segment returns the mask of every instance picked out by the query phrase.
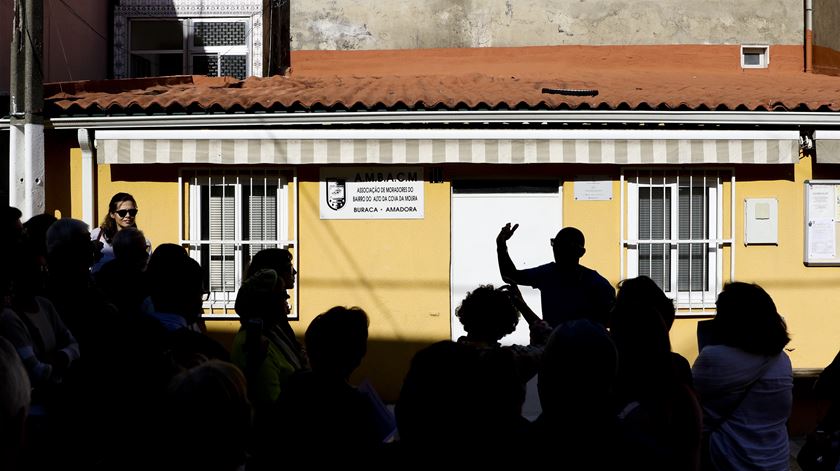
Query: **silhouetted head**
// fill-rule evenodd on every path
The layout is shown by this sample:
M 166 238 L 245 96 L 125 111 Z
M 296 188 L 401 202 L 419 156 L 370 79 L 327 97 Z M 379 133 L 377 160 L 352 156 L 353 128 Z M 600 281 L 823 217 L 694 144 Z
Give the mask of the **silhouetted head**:
M 785 323 L 777 311 L 775 304 L 769 294 L 758 285 L 740 282 L 733 282 L 725 285 L 716 302 L 717 312 L 714 322 L 716 333 L 723 344 L 741 349 L 747 352 L 763 355 L 777 355 L 790 340 Z
M 258 318 L 268 322 L 276 322 L 285 319 L 289 312 L 288 298 L 283 281 L 273 269 L 263 269 L 254 273 L 243 281 L 237 294 L 235 305 L 235 311 L 244 320 Z
M 618 390 L 625 400 L 630 399 L 639 400 L 664 393 L 675 379 L 672 364 L 671 346 L 666 321 L 673 321 L 673 304 L 649 278 L 640 277 L 626 280 L 621 283 L 611 317 L 610 332 L 620 357 Z M 662 315 L 662 309 L 670 309 L 669 313 Z
M 180 252 L 168 249 L 163 249 L 166 255 L 158 254 L 160 247 L 153 253 L 152 259 L 154 263 L 149 262 L 148 275 L 151 298 L 157 312 L 176 314 L 182 316 L 190 323 L 197 321 L 203 311 L 202 300 L 204 292 L 203 283 L 203 271 L 198 262 L 187 256 L 182 248 Z
M 20 220 L 22 213 L 18 208 L 10 206 L 4 206 L 0 212 L 0 242 L 6 244 L 18 240 L 21 235 L 23 227 Z
M 316 317 L 307 328 L 304 339 L 308 356 L 312 369 L 341 377 L 347 379 L 360 364 L 367 351 L 368 330 L 369 320 L 365 311 L 357 307 L 348 308 L 340 306 L 336 306 Z
M 616 379 L 618 360 L 616 349 L 606 330 L 602 325 L 587 319 L 566 321 L 558 326 L 549 339 L 542 358 L 538 379 L 538 390 L 543 410 L 546 414 L 556 417 L 570 417 L 579 418 L 600 410 L 607 410 L 611 405 L 611 394 Z
M 491 285 L 483 285 L 468 293 L 456 311 L 457 316 L 471 340 L 494 343 L 515 330 L 519 320 L 519 313 L 513 304 L 508 294 L 495 288 Z
M 28 220 L 23 225 L 24 230 L 26 237 L 37 251 L 41 255 L 45 256 L 47 252 L 46 243 L 46 234 L 50 226 L 57 221 L 56 217 L 47 213 L 34 216 Z
M 51 273 L 59 271 L 77 273 L 89 270 L 89 269 L 100 255 L 99 248 L 90 238 L 90 233 L 87 224 L 81 221 L 69 218 L 62 218 L 52 224 L 46 232 L 47 257 Z
M 273 248 L 258 251 L 252 258 L 245 275 L 246 279 L 261 270 L 268 269 L 274 270 L 283 280 L 286 289 L 293 289 L 294 287 L 296 270 L 294 268 L 292 262 L 292 255 L 287 249 Z
M 464 452 L 480 450 L 488 454 L 507 449 L 502 446 L 513 429 L 513 423 L 521 417 L 521 387 L 512 352 L 507 349 L 479 349 L 471 345 L 442 340 L 419 351 L 413 358 L 401 389 L 395 412 L 401 440 L 411 451 L 412 457 L 428 458 L 428 453 L 444 454 L 444 450 Z
M 562 266 L 574 266 L 578 264 L 580 259 L 585 253 L 585 239 L 583 233 L 575 227 L 565 227 L 558 232 L 554 239 L 551 240 L 552 249 L 554 254 L 555 262 Z
M 145 269 L 149 257 L 146 243 L 146 239 L 142 231 L 134 227 L 130 227 L 118 232 L 114 237 L 113 242 L 113 247 L 115 258 L 124 261 L 130 265 L 141 269 Z
M 166 397 L 165 427 L 162 431 L 167 438 L 165 447 L 169 454 L 161 465 L 162 469 L 180 469 L 237 470 L 244 462 L 251 421 L 251 406 L 247 398 L 246 380 L 243 374 L 235 365 L 217 360 L 210 360 L 177 375 L 170 383 Z M 224 447 L 206 439 L 210 436 L 227 436 Z
M 640 276 L 632 279 L 626 279 L 620 282 L 615 304 L 613 308 L 614 313 L 629 312 L 640 309 L 651 309 L 656 311 L 662 319 L 667 330 L 670 330 L 675 319 L 675 309 L 673 301 L 668 297 L 652 279 L 646 276 Z

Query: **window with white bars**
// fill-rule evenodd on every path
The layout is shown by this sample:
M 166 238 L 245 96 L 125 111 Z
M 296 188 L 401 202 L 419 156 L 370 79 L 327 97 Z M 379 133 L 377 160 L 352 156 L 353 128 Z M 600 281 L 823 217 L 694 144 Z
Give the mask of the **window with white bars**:
M 287 178 L 284 173 L 274 170 L 195 170 L 183 172 L 182 178 L 189 188 L 189 217 L 189 239 L 181 241 L 190 249 L 190 255 L 200 263 L 205 272 L 205 285 L 210 292 L 205 307 L 215 313 L 232 314 L 237 292 L 252 256 L 262 249 L 273 247 L 291 249 L 293 242 L 289 237 L 288 192 Z
M 630 278 L 643 275 L 652 278 L 668 296 L 675 300 L 679 308 L 713 310 L 717 293 L 722 287 L 722 248 L 731 242 L 724 239 L 722 233 L 722 181 L 731 177 L 731 173 L 723 170 L 678 170 L 645 169 L 625 171 L 628 195 L 627 204 L 627 271 L 626 276 Z
M 249 75 L 248 42 L 250 20 L 246 18 L 173 18 L 169 19 L 132 19 L 129 23 L 129 64 L 131 77 L 144 77 L 188 74 L 214 76 L 232 76 L 242 80 Z

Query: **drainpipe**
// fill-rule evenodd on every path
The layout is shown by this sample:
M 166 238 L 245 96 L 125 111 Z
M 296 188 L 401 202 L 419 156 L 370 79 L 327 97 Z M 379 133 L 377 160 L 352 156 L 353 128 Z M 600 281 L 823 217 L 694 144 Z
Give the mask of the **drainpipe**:
M 805 73 L 813 73 L 813 0 L 805 0 Z
M 82 156 L 81 172 L 82 212 L 82 220 L 92 228 L 97 226 L 94 216 L 95 186 L 94 188 L 96 162 L 95 147 L 92 133 L 87 128 L 79 128 L 77 132 L 77 137 Z

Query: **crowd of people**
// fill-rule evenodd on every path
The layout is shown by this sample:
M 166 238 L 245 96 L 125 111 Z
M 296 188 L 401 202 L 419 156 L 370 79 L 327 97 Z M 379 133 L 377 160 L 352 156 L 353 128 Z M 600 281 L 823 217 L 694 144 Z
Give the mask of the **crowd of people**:
M 675 319 L 675 305 L 649 277 L 623 280 L 616 291 L 600 274 L 579 264 L 586 241 L 579 230 L 565 227 L 551 242 L 555 261 L 529 269 L 517 269 L 506 246 L 518 226 L 505 225 L 496 238 L 502 286 L 478 286 L 464 298 L 455 312 L 467 334 L 456 341 L 440 341 L 418 351 L 409 366 L 392 416 L 370 389 L 351 385 L 350 378 L 367 353 L 369 316 L 362 308 L 337 306 L 313 318 L 300 343 L 289 323 L 288 290 L 295 285 L 291 252 L 277 248 L 261 250 L 250 261 L 234 304 L 242 325 L 229 350 L 208 336 L 202 319 L 206 274 L 181 245 L 159 244 L 155 251 L 136 223 L 139 207 L 132 196 L 121 192 L 112 199 L 102 225 L 92 231 L 82 221 L 41 215 L 21 224 L 19 210 L 6 207 L 3 212 L 0 335 L 0 469 L 162 469 L 255 470 L 349 462 L 365 466 L 416 467 L 446 463 L 489 465 L 511 462 L 538 465 L 549 463 L 561 469 L 788 470 L 789 451 L 786 423 L 792 409 L 793 369 L 784 349 L 789 340 L 786 326 L 770 296 L 757 284 L 728 283 L 718 297 L 713 338 L 692 364 L 671 349 L 669 331 Z M 542 413 L 533 423 L 522 417 L 526 383 L 536 376 Z M 531 333 L 528 345 L 503 345 L 502 341 L 523 318 Z M 541 291 L 542 319 L 525 302 L 516 285 L 533 286 Z

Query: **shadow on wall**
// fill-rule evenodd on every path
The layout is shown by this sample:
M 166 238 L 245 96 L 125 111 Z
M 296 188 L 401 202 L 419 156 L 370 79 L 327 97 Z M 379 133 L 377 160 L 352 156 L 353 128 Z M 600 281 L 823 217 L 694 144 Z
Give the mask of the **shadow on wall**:
M 351 383 L 359 385 L 364 379 L 368 379 L 385 402 L 392 403 L 397 400 L 402 382 L 409 367 L 410 362 L 415 353 L 433 343 L 434 341 L 423 342 L 395 341 L 376 339 L 369 339 L 367 353 L 360 367 L 356 370 L 351 378 Z M 214 329 L 211 324 L 208 334 L 230 350 L 236 333 L 236 329 Z M 302 338 L 297 339 L 302 342 Z

